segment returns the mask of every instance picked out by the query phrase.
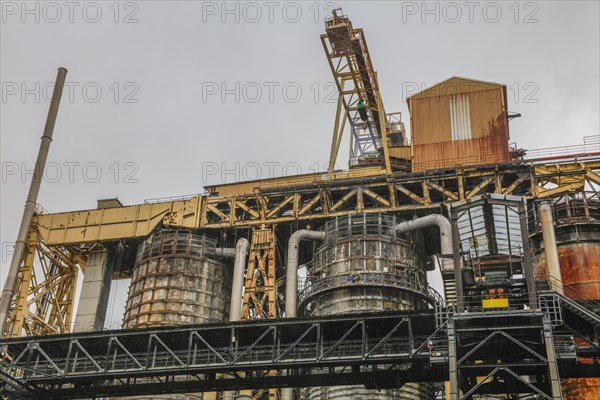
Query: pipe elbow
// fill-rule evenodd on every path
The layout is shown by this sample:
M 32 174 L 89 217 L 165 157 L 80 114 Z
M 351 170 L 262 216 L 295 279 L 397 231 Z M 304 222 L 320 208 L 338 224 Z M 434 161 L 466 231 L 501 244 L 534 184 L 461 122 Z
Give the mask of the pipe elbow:
M 236 254 L 239 255 L 246 255 L 248 251 L 249 245 L 249 241 L 245 238 L 241 238 L 237 241 L 236 246 Z
M 286 269 L 286 293 L 285 312 L 287 317 L 295 317 L 297 312 L 297 302 L 298 280 L 297 273 L 299 260 L 298 259 L 298 251 L 300 241 L 305 239 L 314 240 L 321 240 L 325 239 L 325 233 L 320 231 L 315 231 L 305 229 L 294 232 L 290 237 L 288 243 L 288 249 Z
M 402 222 L 395 226 L 395 231 L 398 233 L 404 233 L 418 229 L 426 228 L 434 226 L 438 227 L 440 231 L 441 251 L 442 255 L 452 251 L 452 230 L 450 222 L 447 218 L 439 214 L 433 214 L 409 221 Z

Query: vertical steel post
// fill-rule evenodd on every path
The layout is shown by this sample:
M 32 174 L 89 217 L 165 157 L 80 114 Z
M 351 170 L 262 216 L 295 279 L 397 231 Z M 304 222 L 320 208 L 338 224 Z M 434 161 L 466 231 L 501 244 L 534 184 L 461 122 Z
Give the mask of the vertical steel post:
M 460 252 L 461 246 L 460 236 L 458 226 L 458 211 L 456 207 L 452 207 L 450 211 L 451 215 L 452 236 L 453 252 L 454 275 L 455 277 L 457 309 L 458 313 L 464 312 L 464 294 L 462 278 L 462 273 Z
M 548 371 L 550 382 L 551 398 L 554 400 L 562 400 L 562 396 L 559 373 L 558 369 L 553 336 L 552 328 L 549 315 L 546 313 L 543 317 L 543 329 L 544 341 L 546 349 L 546 354 L 548 362 Z
M 459 374 L 457 362 L 457 351 L 456 334 L 454 322 L 452 315 L 448 320 L 447 332 L 448 340 L 449 371 L 450 400 L 459 400 L 460 396 L 459 381 Z
M 4 331 L 10 307 L 16 288 L 20 266 L 26 249 L 26 242 L 29 230 L 35 210 L 44 170 L 51 142 L 63 89 L 67 71 L 65 68 L 60 67 L 58 71 L 53 94 L 49 109 L 43 134 L 26 202 L 13 254 L 2 294 L 0 298 L 0 336 L 4 336 Z
M 519 201 L 518 206 L 518 210 L 523 250 L 523 268 L 528 288 L 529 306 L 533 309 L 537 309 L 538 305 L 537 293 L 537 289 L 535 285 L 535 279 L 529 239 L 529 233 L 528 229 L 525 205 L 523 201 Z

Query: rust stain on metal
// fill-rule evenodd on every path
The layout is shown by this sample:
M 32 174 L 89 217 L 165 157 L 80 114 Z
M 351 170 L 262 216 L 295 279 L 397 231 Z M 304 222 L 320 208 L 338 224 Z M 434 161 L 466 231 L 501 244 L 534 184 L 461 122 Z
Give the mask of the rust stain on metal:
M 563 393 L 563 398 L 566 400 L 587 400 L 600 399 L 600 379 L 596 378 L 573 378 L 571 379 L 565 379 L 561 380 L 561 384 Z
M 558 244 L 558 252 L 562 278 L 565 289 L 565 294 L 568 296 L 574 293 L 580 294 L 591 299 L 600 300 L 600 242 L 581 242 L 577 243 Z M 574 378 L 561 380 L 563 395 L 564 400 L 583 400 L 600 399 L 600 378 Z M 545 254 L 541 253 L 536 272 L 542 276 L 546 275 L 547 268 Z M 592 359 L 579 357 L 577 362 L 588 364 L 593 363 Z
M 596 300 L 600 299 L 600 243 L 591 243 L 578 243 L 559 246 L 558 250 L 562 276 L 564 285 L 566 285 L 589 298 Z M 600 379 L 596 378 L 579 378 L 575 379 L 566 379 L 561 381 L 563 391 L 564 399 L 569 400 L 583 400 L 600 399 Z M 578 362 L 589 364 L 592 363 L 592 359 L 578 358 Z
M 558 247 L 559 261 L 560 262 L 563 284 L 568 286 L 587 297 L 594 300 L 600 300 L 600 243 L 574 243 L 576 244 L 563 245 Z

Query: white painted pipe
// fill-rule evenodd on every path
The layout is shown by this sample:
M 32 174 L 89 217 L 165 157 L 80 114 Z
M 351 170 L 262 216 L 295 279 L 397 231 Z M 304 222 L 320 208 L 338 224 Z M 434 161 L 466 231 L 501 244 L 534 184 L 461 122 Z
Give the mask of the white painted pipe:
M 233 252 L 235 258 L 234 261 L 234 267 L 232 283 L 232 288 L 229 317 L 229 320 L 233 322 L 241 320 L 241 311 L 245 269 L 246 259 L 249 247 L 249 242 L 246 238 L 241 238 L 237 241 L 235 249 L 225 248 L 222 256 L 227 257 L 225 254 L 230 254 Z M 227 391 L 223 393 L 223 400 L 234 400 L 235 396 L 235 392 L 231 391 Z M 218 254 L 220 249 L 216 249 Z
M 229 258 L 234 258 L 236 255 L 236 249 L 234 248 L 216 248 L 215 254 L 220 257 Z
M 288 251 L 286 271 L 286 288 L 285 311 L 286 318 L 292 318 L 297 316 L 298 279 L 297 270 L 298 272 L 298 261 L 299 243 L 303 240 L 325 240 L 325 232 L 306 230 L 299 230 L 290 236 L 288 243 Z
M 550 204 L 545 202 L 539 205 L 539 209 L 542 232 L 542 236 L 544 245 L 544 251 L 546 259 L 547 273 L 549 277 L 551 288 L 561 293 L 563 292 L 563 284 L 556 239 L 553 221 L 552 208 Z
M 233 276 L 232 285 L 232 289 L 229 319 L 231 321 L 239 321 L 241 318 L 241 309 L 246 259 L 249 247 L 249 241 L 244 238 L 240 238 L 236 244 Z
M 288 250 L 286 270 L 286 285 L 285 314 L 286 318 L 292 318 L 297 316 L 298 281 L 299 247 L 300 240 L 325 240 L 325 232 L 306 230 L 299 230 L 292 234 L 288 242 Z M 282 400 L 293 400 L 293 388 L 282 388 Z
M 435 226 L 439 227 L 440 233 L 440 242 L 441 246 L 440 253 L 442 257 L 441 261 L 443 270 L 449 270 L 453 269 L 453 261 L 449 256 L 453 254 L 452 229 L 449 220 L 443 216 L 438 214 L 434 214 L 408 221 L 403 222 L 396 225 L 395 230 L 398 233 L 404 233 L 415 230 Z

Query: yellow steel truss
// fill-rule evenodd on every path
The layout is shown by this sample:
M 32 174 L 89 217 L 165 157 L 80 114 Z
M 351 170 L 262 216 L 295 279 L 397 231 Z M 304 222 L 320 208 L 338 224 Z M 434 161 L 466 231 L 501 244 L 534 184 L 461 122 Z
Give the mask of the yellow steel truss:
M 389 175 L 382 169 L 365 168 L 362 176 L 357 169 L 352 175 L 345 173 L 328 180 L 321 175 L 308 175 L 301 178 L 292 177 L 213 187 L 210 196 L 195 196 L 188 199 L 161 203 L 135 205 L 127 207 L 38 215 L 38 227 L 41 240 L 48 246 L 59 246 L 146 237 L 158 226 L 193 229 L 208 228 L 251 227 L 296 221 L 318 219 L 359 212 L 388 212 L 438 207 L 444 202 L 467 199 L 485 193 L 526 195 L 531 198 L 547 197 L 582 189 L 588 184 L 599 182 L 600 160 L 574 161 L 551 164 L 507 164 L 469 167 L 415 174 L 399 174 Z M 220 196 L 221 191 L 227 194 Z
M 275 239 L 273 227 L 261 227 L 253 230 L 252 238 L 246 275 L 242 308 L 241 319 L 273 319 L 277 317 L 276 301 L 277 297 L 275 267 Z
M 274 255 L 265 258 L 265 243 L 273 238 L 272 227 L 279 223 L 327 218 L 359 212 L 398 212 L 437 207 L 445 202 L 466 199 L 485 193 L 525 195 L 530 198 L 543 198 L 582 190 L 588 185 L 600 185 L 600 161 L 597 156 L 587 161 L 568 161 L 539 164 L 532 163 L 480 166 L 441 171 L 431 171 L 421 174 L 386 174 L 383 168 L 366 168 L 337 173 L 331 180 L 317 174 L 211 187 L 211 196 L 197 196 L 184 200 L 107 209 L 36 215 L 32 225 L 25 258 L 20 271 L 19 281 L 7 328 L 11 335 L 30 334 L 67 333 L 71 324 L 77 272 L 85 269 L 85 252 L 80 246 L 148 236 L 157 226 L 191 229 L 241 227 L 256 227 L 256 231 L 271 238 L 265 241 L 253 237 L 254 249 L 250 259 L 254 269 L 264 270 L 268 290 L 275 291 L 275 275 L 268 263 L 274 261 Z M 260 315 L 265 318 L 275 316 L 275 296 L 270 292 L 269 296 L 253 299 L 253 308 L 260 304 Z M 246 282 L 248 289 L 257 283 Z M 33 263 L 37 255 L 39 266 Z
M 275 241 L 274 226 L 262 226 L 254 229 L 252 235 L 244 289 L 241 318 L 242 320 L 255 319 L 273 319 L 277 317 L 277 309 L 276 305 L 277 297 L 275 251 Z M 252 391 L 252 395 L 253 399 L 258 400 L 263 399 L 266 393 L 269 400 L 275 400 L 279 399 L 279 389 L 269 389 L 263 390 Z
M 28 336 L 53 334 L 69 332 L 73 321 L 73 312 L 78 273 L 85 270 L 85 258 L 75 247 L 55 246 L 49 247 L 43 242 L 37 229 L 39 216 L 35 216 L 32 222 L 26 246 L 25 256 L 20 270 L 16 294 L 13 300 L 7 323 L 5 327 L 5 336 L 19 336 L 23 334 Z

